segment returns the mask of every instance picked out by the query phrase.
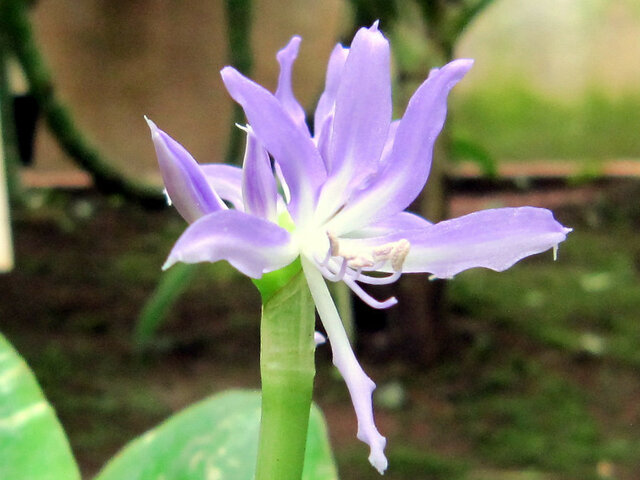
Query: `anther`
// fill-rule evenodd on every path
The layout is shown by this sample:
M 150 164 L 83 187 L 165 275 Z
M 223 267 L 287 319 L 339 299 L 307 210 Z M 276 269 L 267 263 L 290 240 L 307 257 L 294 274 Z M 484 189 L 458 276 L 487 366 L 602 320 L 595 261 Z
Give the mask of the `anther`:
M 340 255 L 339 250 L 339 243 L 337 237 L 332 234 L 333 233 L 327 232 L 327 236 L 329 240 L 330 247 L 329 251 L 330 251 L 331 256 L 338 256 Z
M 391 253 L 390 259 L 393 270 L 397 272 L 401 271 L 404 262 L 408 254 L 410 249 L 410 245 L 409 241 L 405 239 L 400 239 L 394 246 Z
M 375 261 L 385 261 L 390 260 L 391 266 L 394 271 L 401 271 L 403 264 L 410 249 L 410 245 L 409 241 L 405 239 L 400 239 L 402 240 L 381 245 L 373 249 L 373 257 Z

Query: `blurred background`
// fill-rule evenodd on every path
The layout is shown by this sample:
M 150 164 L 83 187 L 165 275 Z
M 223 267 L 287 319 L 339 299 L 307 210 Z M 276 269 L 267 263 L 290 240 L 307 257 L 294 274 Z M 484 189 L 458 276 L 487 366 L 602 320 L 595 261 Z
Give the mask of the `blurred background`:
M 259 388 L 259 295 L 250 282 L 223 263 L 160 273 L 161 264 L 185 225 L 176 212 L 162 207 L 159 173 L 143 114 L 180 141 L 202 163 L 242 160 L 233 122 L 244 122 L 223 88 L 218 71 L 230 62 L 272 91 L 279 71 L 274 55 L 295 33 L 304 37 L 294 72 L 294 90 L 309 114 L 322 89 L 327 58 L 336 41 L 348 44 L 356 28 L 378 20 L 392 44 L 396 118 L 430 69 L 458 56 L 476 59 L 474 69 L 452 92 L 447 128 L 437 146 L 436 165 L 424 198 L 412 207 L 434 221 L 490 207 L 528 205 L 552 208 L 560 222 L 574 229 L 553 263 L 551 253 L 522 261 L 504 274 L 474 269 L 443 285 L 407 278 L 396 288 L 402 304 L 382 314 L 352 302 L 353 340 L 364 368 L 377 383 L 377 422 L 389 441 L 390 479 L 637 479 L 640 471 L 640 243 L 640 4 L 635 0 L 358 0 L 296 1 L 42 0 L 35 2 L 1 0 L 4 160 L 10 200 L 11 230 L 0 224 L 3 234 L 11 233 L 15 265 L 0 275 L 0 329 L 28 361 L 58 413 L 87 478 L 128 441 L 190 403 L 228 387 Z M 319 347 L 315 398 L 326 414 L 341 478 L 379 478 L 366 460 L 366 447 L 355 439 L 355 419 L 346 389 L 331 367 L 329 348 Z

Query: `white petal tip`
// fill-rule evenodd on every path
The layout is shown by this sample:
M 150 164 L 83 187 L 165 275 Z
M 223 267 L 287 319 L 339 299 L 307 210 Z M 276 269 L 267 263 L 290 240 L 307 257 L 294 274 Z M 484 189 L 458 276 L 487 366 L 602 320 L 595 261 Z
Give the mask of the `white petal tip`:
M 388 461 L 382 450 L 382 449 L 374 451 L 372 450 L 368 458 L 371 465 L 378 471 L 380 475 L 383 475 L 386 470 L 388 466 Z
M 302 38 L 298 35 L 294 35 L 290 40 L 286 46 L 277 53 L 276 57 L 279 62 L 283 60 L 284 55 L 289 54 L 289 49 L 293 49 L 293 57 L 297 56 L 299 46 L 301 42 Z
M 326 337 L 322 334 L 321 333 L 316 331 L 315 333 L 314 331 L 314 341 L 316 346 L 322 345 L 322 344 L 326 343 Z
M 145 115 L 143 116 L 147 124 L 152 131 L 157 130 L 158 128 L 156 124 L 148 117 Z
M 161 268 L 164 272 L 180 260 L 175 259 L 174 257 L 170 256 L 161 267 Z
M 464 58 L 454 60 L 444 67 L 443 68 L 449 66 L 458 68 L 461 70 L 463 75 L 467 73 L 472 67 L 475 61 L 474 59 Z

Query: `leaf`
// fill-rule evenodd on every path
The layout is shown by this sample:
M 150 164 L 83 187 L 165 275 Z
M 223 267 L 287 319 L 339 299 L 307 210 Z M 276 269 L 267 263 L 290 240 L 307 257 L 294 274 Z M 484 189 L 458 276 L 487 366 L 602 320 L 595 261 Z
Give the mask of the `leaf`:
M 46 400 L 33 374 L 24 361 L 5 338 L 0 333 L 0 479 L 23 480 L 69 480 L 80 479 L 80 474 L 64 432 L 51 405 Z
M 94 480 L 216 480 L 252 480 L 254 475 L 260 416 L 260 393 L 251 391 L 230 391 L 210 397 L 176 414 L 160 425 L 131 442 L 109 462 Z M 323 417 L 318 408 L 312 407 L 305 458 L 303 480 L 336 480 L 337 475 L 330 449 Z
M 451 147 L 453 159 L 459 161 L 464 160 L 468 160 L 475 163 L 480 169 L 483 176 L 493 179 L 498 178 L 497 160 L 481 145 L 473 141 L 457 137 L 453 139 Z
M 194 275 L 197 269 L 197 265 L 180 263 L 172 268 L 161 275 L 160 280 L 155 290 L 144 306 L 142 311 L 137 320 L 134 335 L 134 339 L 138 347 L 142 348 L 148 345 L 152 340 L 158 329 L 166 319 L 169 312 L 175 303 L 185 291 Z

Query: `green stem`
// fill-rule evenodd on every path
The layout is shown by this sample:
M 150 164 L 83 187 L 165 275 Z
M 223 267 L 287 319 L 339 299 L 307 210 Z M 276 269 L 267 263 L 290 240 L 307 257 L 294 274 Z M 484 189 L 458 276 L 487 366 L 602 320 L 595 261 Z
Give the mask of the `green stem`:
M 303 274 L 300 270 L 286 285 L 271 296 L 263 305 L 261 332 L 262 413 L 256 473 L 255 480 L 300 480 L 302 475 L 315 368 L 314 361 L 314 346 L 315 307 Z
M 0 35 L 0 148 L 4 157 L 4 175 L 7 187 L 8 197 L 11 203 L 15 205 L 20 203 L 22 199 L 22 191 L 18 174 L 18 152 L 16 142 L 16 134 L 13 115 L 7 68 L 9 56 L 9 51 L 4 38 Z
M 251 74 L 253 60 L 251 46 L 252 4 L 252 0 L 225 0 L 225 10 L 227 22 L 228 56 L 230 64 L 246 76 Z M 228 164 L 242 165 L 242 154 L 245 138 L 244 132 L 235 126 L 246 122 L 242 107 L 234 101 L 231 128 L 225 157 Z

